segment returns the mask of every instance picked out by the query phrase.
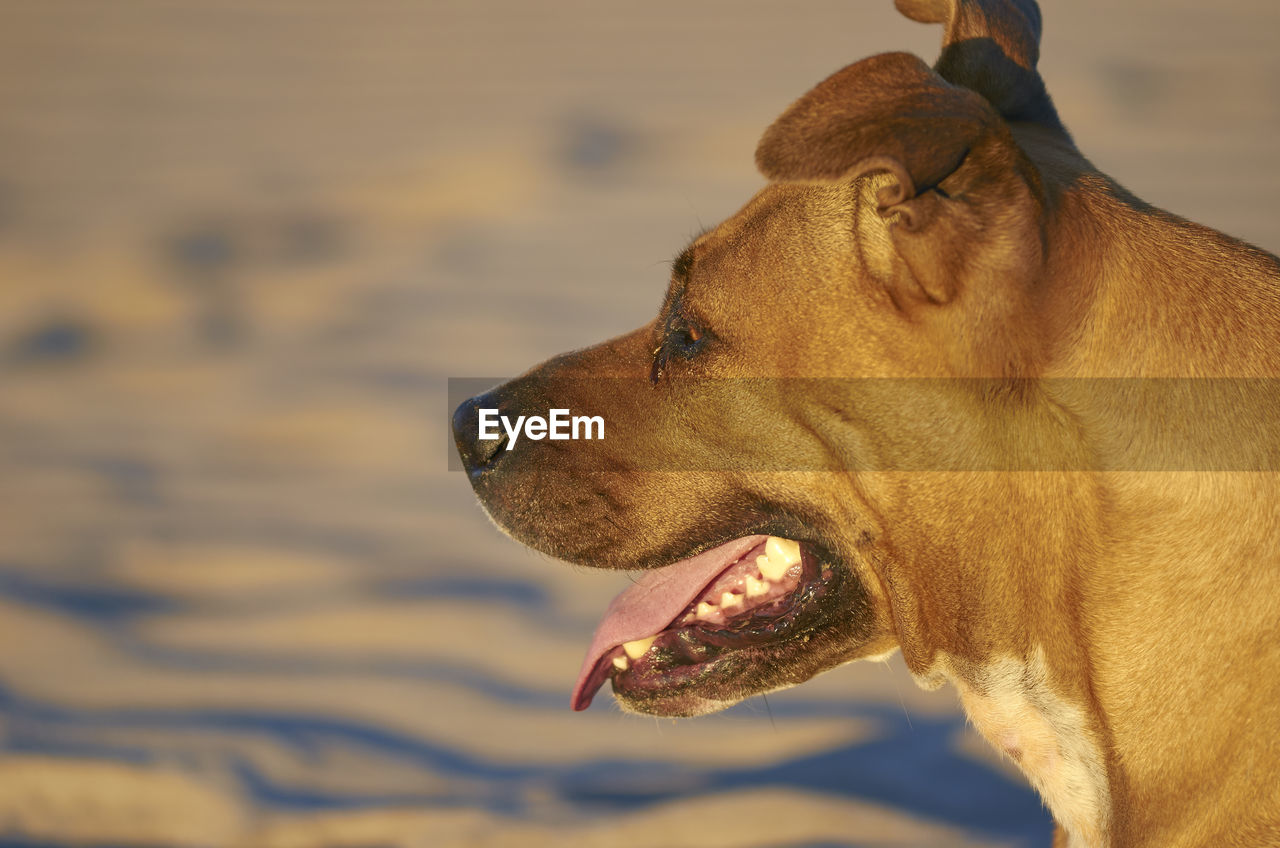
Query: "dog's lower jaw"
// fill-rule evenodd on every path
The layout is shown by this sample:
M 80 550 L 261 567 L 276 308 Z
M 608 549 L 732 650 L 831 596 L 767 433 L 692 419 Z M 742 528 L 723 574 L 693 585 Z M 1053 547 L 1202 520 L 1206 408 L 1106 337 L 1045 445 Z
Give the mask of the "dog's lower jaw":
M 646 715 L 673 718 L 691 718 L 711 714 L 725 710 L 752 694 L 747 692 L 741 697 L 723 701 L 692 695 L 683 696 L 675 699 L 666 699 L 656 703 L 649 699 L 641 699 L 621 693 L 614 689 L 615 701 L 623 712 L 639 715 Z

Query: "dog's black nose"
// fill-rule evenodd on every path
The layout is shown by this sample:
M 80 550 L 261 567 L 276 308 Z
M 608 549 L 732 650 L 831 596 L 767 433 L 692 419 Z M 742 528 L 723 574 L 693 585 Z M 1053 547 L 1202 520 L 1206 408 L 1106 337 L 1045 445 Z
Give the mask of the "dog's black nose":
M 498 422 L 492 422 L 487 432 L 497 434 L 496 438 L 480 439 L 480 409 L 494 410 L 501 408 L 497 398 L 491 392 L 471 398 L 459 405 L 452 416 L 452 427 L 455 444 L 467 473 L 472 474 L 493 468 L 507 452 L 508 436 Z

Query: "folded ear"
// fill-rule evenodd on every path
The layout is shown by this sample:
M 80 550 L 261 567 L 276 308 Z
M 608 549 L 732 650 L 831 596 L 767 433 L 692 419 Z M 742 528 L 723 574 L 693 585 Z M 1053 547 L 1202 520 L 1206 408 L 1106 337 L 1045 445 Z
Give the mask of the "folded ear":
M 942 52 L 934 67 L 945 80 L 978 92 L 992 104 L 1000 115 L 1008 120 L 1037 122 L 1065 132 L 1037 69 L 1041 31 L 1041 15 L 1035 0 L 895 0 L 897 10 L 914 21 L 945 24 Z
M 844 176 L 854 165 L 870 156 L 886 156 L 901 163 L 917 188 L 933 186 L 956 168 L 973 142 L 984 133 L 1001 122 L 989 104 L 971 90 L 948 84 L 915 55 L 898 52 L 869 57 L 834 73 L 792 104 L 765 132 L 754 155 L 762 174 L 774 180 L 836 179 Z
M 883 281 L 900 308 L 919 299 L 944 304 L 966 287 L 982 288 L 984 278 L 1025 279 L 1041 261 L 1041 195 L 1037 173 L 1014 142 L 1004 122 L 987 101 L 973 91 L 949 84 L 916 57 L 900 52 L 867 58 L 834 74 L 798 100 L 765 133 L 756 151 L 757 166 L 770 179 L 790 181 L 853 181 L 877 172 L 886 174 L 874 200 L 895 256 L 873 264 L 885 269 Z

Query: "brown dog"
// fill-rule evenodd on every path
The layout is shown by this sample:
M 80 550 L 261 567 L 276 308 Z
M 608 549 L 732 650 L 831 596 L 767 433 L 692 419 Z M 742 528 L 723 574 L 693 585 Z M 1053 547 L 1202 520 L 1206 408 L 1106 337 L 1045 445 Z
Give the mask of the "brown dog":
M 909 54 L 876 55 L 837 72 L 795 103 L 765 132 L 756 160 L 771 181 L 741 212 L 695 240 L 678 258 L 660 317 L 634 333 L 551 361 L 457 409 L 454 436 L 475 490 L 495 521 L 518 540 L 556 557 L 598 567 L 649 570 L 611 606 L 587 655 L 573 701 L 581 709 L 606 678 L 629 709 L 684 716 L 720 709 L 749 695 L 795 684 L 837 664 L 898 650 L 922 685 L 954 684 L 975 727 L 1021 766 L 1058 821 L 1057 846 L 1280 845 L 1280 447 L 1275 428 L 1280 409 L 1268 378 L 1280 377 L 1280 264 L 1274 256 L 1146 205 L 1090 166 L 1062 126 L 1036 69 L 1040 19 L 1033 0 L 897 0 L 909 18 L 945 23 L 944 50 L 933 70 Z M 493 416 L 547 416 L 554 407 L 601 418 L 604 438 L 549 437 L 546 426 L 498 429 Z

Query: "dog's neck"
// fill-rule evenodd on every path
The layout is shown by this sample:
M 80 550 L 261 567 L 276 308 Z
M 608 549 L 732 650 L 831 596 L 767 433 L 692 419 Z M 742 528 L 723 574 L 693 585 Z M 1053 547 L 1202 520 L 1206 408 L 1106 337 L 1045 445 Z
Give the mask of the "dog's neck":
M 1210 393 L 1169 404 L 1168 381 L 1111 378 L 1221 378 L 1190 383 L 1234 391 L 1249 378 L 1280 374 L 1280 262 L 1265 252 L 1143 204 L 1097 171 L 1061 138 L 1034 128 L 1017 135 L 1044 178 L 1047 255 L 1032 298 L 1045 340 L 1036 375 L 1092 465 L 1077 474 L 958 475 L 945 485 L 971 488 L 958 502 L 981 505 L 987 515 L 941 516 L 913 504 L 915 481 L 890 494 L 895 513 L 919 518 L 893 527 L 887 573 L 905 660 L 922 684 L 954 683 L 976 728 L 1019 764 L 1077 845 L 1121 844 L 1180 828 L 1209 835 L 1230 826 L 1215 813 L 1216 799 L 1248 796 L 1250 771 L 1264 775 L 1280 749 L 1238 748 L 1230 726 L 1212 719 L 1228 713 L 1240 673 L 1233 658 L 1264 668 L 1280 664 L 1280 648 L 1274 640 L 1274 598 L 1280 595 L 1280 529 L 1266 511 L 1278 498 L 1276 477 L 1241 470 L 1187 474 L 1195 469 L 1157 471 L 1125 465 L 1152 458 L 1133 446 L 1157 445 L 1170 434 L 1203 436 L 1205 426 L 1226 427 L 1224 443 L 1241 467 L 1276 461 L 1266 440 L 1230 430 L 1244 413 L 1234 395 L 1229 417 Z M 1186 797 L 1177 822 L 1151 819 L 1149 797 Z M 1192 763 L 1189 751 L 1160 749 L 1172 722 L 1207 755 Z M 1268 535 L 1198 534 L 1189 529 L 1237 524 L 1268 529 Z M 1020 527 L 995 539 L 966 532 L 966 528 L 1005 526 L 1016 520 Z M 1165 644 L 1152 645 L 1152 615 L 1162 617 Z M 1098 387 L 1106 385 L 1129 392 L 1124 406 Z M 1268 687 L 1280 713 L 1280 682 L 1251 683 Z M 1258 723 L 1280 722 L 1280 715 L 1257 716 Z M 1263 395 L 1255 419 L 1267 415 Z
M 1265 251 L 1148 205 L 1095 169 L 1066 139 L 1040 127 L 1018 125 L 1014 135 L 1043 178 L 1046 207 L 1046 253 L 1044 270 L 1032 293 L 1046 341 L 1041 377 L 1260 377 L 1280 374 L 1280 260 Z

